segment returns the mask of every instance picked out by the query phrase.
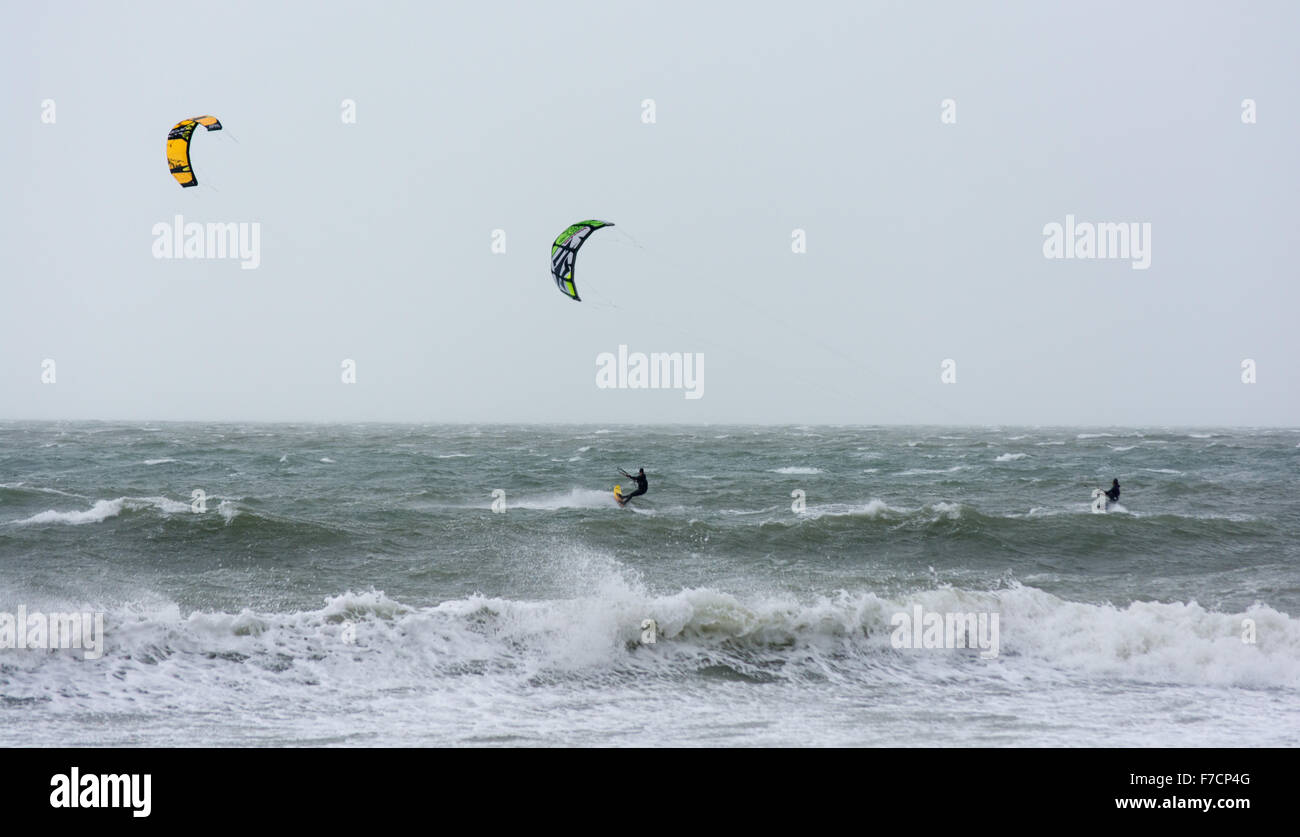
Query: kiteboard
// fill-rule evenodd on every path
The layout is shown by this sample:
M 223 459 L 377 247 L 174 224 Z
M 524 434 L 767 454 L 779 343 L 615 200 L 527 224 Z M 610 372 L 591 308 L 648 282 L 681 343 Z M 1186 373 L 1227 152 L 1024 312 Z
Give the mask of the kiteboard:
M 1109 501 L 1104 490 L 1100 488 L 1096 488 L 1092 493 L 1092 498 L 1091 511 L 1094 513 L 1105 513 L 1109 505 Z
M 620 485 L 616 485 L 613 490 L 614 497 L 621 506 L 623 502 L 623 497 L 621 487 Z

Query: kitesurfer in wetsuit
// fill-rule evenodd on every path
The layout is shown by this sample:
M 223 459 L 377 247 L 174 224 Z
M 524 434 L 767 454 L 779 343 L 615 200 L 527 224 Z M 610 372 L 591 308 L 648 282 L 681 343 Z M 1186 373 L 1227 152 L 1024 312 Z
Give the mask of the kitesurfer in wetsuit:
M 632 498 L 646 493 L 648 489 L 648 481 L 645 475 L 644 468 L 640 468 L 637 474 L 633 475 L 619 468 L 620 473 L 627 477 L 636 481 L 637 489 L 629 494 L 624 494 L 620 500 L 620 505 L 624 505 Z
M 1113 480 L 1112 488 L 1104 492 L 1110 502 L 1118 502 L 1120 497 L 1120 485 L 1117 478 Z

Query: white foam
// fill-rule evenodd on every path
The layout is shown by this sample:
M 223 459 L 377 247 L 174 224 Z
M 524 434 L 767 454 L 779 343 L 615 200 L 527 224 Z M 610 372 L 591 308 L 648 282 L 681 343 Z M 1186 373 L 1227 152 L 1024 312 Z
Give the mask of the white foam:
M 217 510 L 224 520 L 227 526 L 241 513 L 236 504 L 228 500 L 222 500 L 219 504 Z
M 810 475 L 823 473 L 822 469 L 813 467 L 791 466 L 784 467 L 770 470 L 771 473 L 791 475 Z
M 964 507 L 959 503 L 937 502 L 912 509 L 892 506 L 879 499 L 873 499 L 864 504 L 837 503 L 807 507 L 798 517 L 815 520 L 825 517 L 864 517 L 869 518 L 923 516 L 931 520 L 960 518 Z M 787 519 L 783 514 L 781 520 Z
M 51 524 L 81 525 L 100 522 L 119 515 L 126 510 L 141 510 L 153 508 L 166 514 L 170 514 L 189 511 L 189 504 L 162 497 L 134 498 L 129 497 L 121 497 L 111 500 L 97 500 L 91 508 L 83 511 L 65 511 L 49 510 L 12 523 L 17 526 Z
M 146 623 L 172 636 L 168 643 L 196 654 L 193 665 L 203 665 L 206 651 L 228 648 L 254 654 L 327 655 L 335 665 L 348 669 L 349 648 L 339 642 L 339 630 L 352 622 L 359 643 L 371 653 L 365 669 L 381 679 L 406 673 L 410 659 L 422 659 L 436 670 L 452 669 L 476 660 L 494 667 L 521 668 L 529 676 L 540 669 L 606 669 L 628 663 L 628 643 L 638 639 L 642 619 L 653 618 L 659 625 L 662 647 L 650 666 L 673 667 L 674 661 L 739 642 L 761 656 L 791 660 L 828 638 L 855 648 L 865 663 L 902 654 L 889 643 L 893 615 L 919 604 L 928 612 L 998 612 L 1000 623 L 1000 656 L 1008 666 L 1028 662 L 1051 670 L 1148 682 L 1300 688 L 1300 621 L 1260 604 L 1239 613 L 1212 612 L 1195 603 L 1137 602 L 1121 607 L 1064 600 L 1042 590 L 1017 584 L 991 592 L 945 587 L 888 597 L 866 591 L 804 596 L 780 593 L 742 595 L 712 588 L 691 588 L 660 595 L 649 593 L 639 575 L 601 555 L 586 554 L 545 562 L 541 568 L 556 586 L 573 591 L 569 598 L 525 602 L 476 595 L 418 609 L 373 591 L 335 595 L 319 610 L 290 613 L 193 613 L 178 621 L 167 612 L 134 622 L 143 629 L 138 637 L 113 632 L 121 644 L 113 651 L 120 656 L 145 651 L 156 655 L 157 634 Z M 1245 619 L 1255 620 L 1255 643 L 1242 643 Z
M 549 494 L 538 496 L 528 496 L 512 499 L 508 495 L 506 501 L 507 509 L 512 508 L 539 510 L 556 510 L 574 508 L 601 508 L 617 504 L 613 497 L 612 491 L 601 491 L 582 488 L 573 488 L 566 492 Z
M 0 488 L 8 488 L 13 489 L 22 488 L 26 491 L 31 491 L 75 498 L 81 497 L 75 494 L 51 488 L 32 486 L 27 486 L 25 482 L 20 481 L 13 483 L 0 484 Z
M 996 457 L 994 461 L 997 462 L 1008 462 L 1026 458 L 1029 454 L 1021 453 L 1005 453 Z
M 853 504 L 839 503 L 808 507 L 798 516 L 816 520 L 825 517 L 861 516 L 870 518 L 874 518 L 890 513 L 902 515 L 907 513 L 905 509 L 890 506 L 880 499 L 873 499 L 864 504 Z
M 888 735 L 922 700 L 933 701 L 936 741 L 962 736 L 971 699 L 1019 721 L 987 731 L 995 740 L 1060 744 L 1085 740 L 1078 724 L 1120 724 L 1122 740 L 1133 744 L 1132 713 L 1158 723 L 1168 701 L 1192 700 L 1207 713 L 1228 711 L 1229 734 L 1264 742 L 1294 742 L 1295 699 L 1300 683 L 1300 622 L 1261 604 L 1239 613 L 1210 612 L 1196 603 L 1137 602 L 1126 606 L 1072 602 L 1013 581 L 995 591 L 945 587 L 889 595 L 867 590 L 801 594 L 698 587 L 652 593 L 637 573 L 600 554 L 558 554 L 542 549 L 530 557 L 526 570 L 563 596 L 525 601 L 474 595 L 417 607 L 377 591 L 341 593 L 315 608 L 286 612 L 182 612 L 171 603 L 121 607 L 108 612 L 105 655 L 89 678 L 86 664 L 67 654 L 9 655 L 5 697 L 31 706 L 31 723 L 0 725 L 0 743 L 55 743 L 72 725 L 94 742 L 229 743 L 256 741 L 359 743 L 598 743 L 729 742 L 728 722 L 740 722 L 746 743 L 865 743 Z M 974 651 L 895 648 L 893 617 L 919 605 L 928 613 L 997 613 L 999 620 L 998 658 L 981 660 Z M 854 737 L 864 720 L 844 710 L 870 698 L 887 716 Z M 1138 741 L 1174 742 L 1189 729 L 1173 718 Z M 656 620 L 659 640 L 653 647 L 639 643 L 643 619 Z M 912 726 L 896 732 L 896 741 L 915 743 L 927 727 Z M 85 725 L 87 712 L 117 718 L 112 725 Z M 1258 627 L 1253 645 L 1240 641 L 1246 618 Z M 1242 725 L 1270 708 L 1278 711 L 1268 725 Z M 1145 716 L 1155 684 L 1162 700 Z M 772 684 L 746 689 L 736 677 Z M 1202 736 L 1217 728 L 1200 724 L 1191 729 Z

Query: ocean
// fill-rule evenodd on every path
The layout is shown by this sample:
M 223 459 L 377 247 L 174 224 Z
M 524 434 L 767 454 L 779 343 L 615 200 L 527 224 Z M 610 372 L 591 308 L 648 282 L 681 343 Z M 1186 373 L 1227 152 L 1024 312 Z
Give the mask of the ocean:
M 11 639 L 0 651 L 0 746 L 1157 746 L 1300 746 L 1300 430 L 1011 427 L 506 426 L 0 422 L 0 646 L 8 613 Z M 19 614 L 101 613 L 102 649 L 13 647 Z M 644 466 L 650 493 L 619 509 L 610 489 Z M 1090 512 L 1090 492 L 1120 479 L 1121 503 L 1105 515 Z M 934 640 L 919 625 L 956 618 L 965 627 Z

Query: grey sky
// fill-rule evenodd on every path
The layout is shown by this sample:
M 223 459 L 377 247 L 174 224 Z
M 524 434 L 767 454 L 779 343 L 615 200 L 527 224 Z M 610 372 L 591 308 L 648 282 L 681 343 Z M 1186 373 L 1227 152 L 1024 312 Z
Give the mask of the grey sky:
M 1296 223 L 1300 6 L 1293 3 L 1022 3 L 630 4 L 326 3 L 70 3 L 14 5 L 3 29 L 0 180 L 0 418 L 539 421 L 1299 424 L 1300 404 Z M 1042 227 L 1070 214 L 1082 221 L 1151 223 L 1151 268 L 1133 271 L 1126 260 L 1045 260 Z M 261 267 L 243 271 L 236 261 L 154 259 L 152 227 L 180 213 L 187 221 L 260 223 Z M 595 388 L 596 356 L 623 343 L 632 351 L 704 353 L 706 394 Z M 617 223 L 589 240 L 577 263 L 580 304 L 562 297 L 548 275 L 549 242 L 568 224 L 589 217 Z M 164 136 L 181 117 L 216 114 L 226 130 L 194 138 L 199 188 L 182 190 L 166 171 Z M 356 360 L 359 383 L 340 383 L 342 359 Z M 42 359 L 57 361 L 57 384 L 40 383 Z M 1242 124 L 1242 99 L 1258 102 L 1258 124 Z M 941 123 L 941 100 L 956 99 L 957 124 Z M 1241 383 L 1244 358 L 1257 361 L 1258 384 Z M 944 358 L 957 361 L 957 383 L 939 382 Z M 791 253 L 793 229 L 807 230 L 807 254 Z M 356 125 L 340 120 L 341 100 L 356 100 Z M 506 231 L 506 254 L 491 253 L 491 230 Z M 657 123 L 642 124 L 641 101 L 654 98 Z M 42 100 L 55 100 L 56 123 L 42 124 Z

